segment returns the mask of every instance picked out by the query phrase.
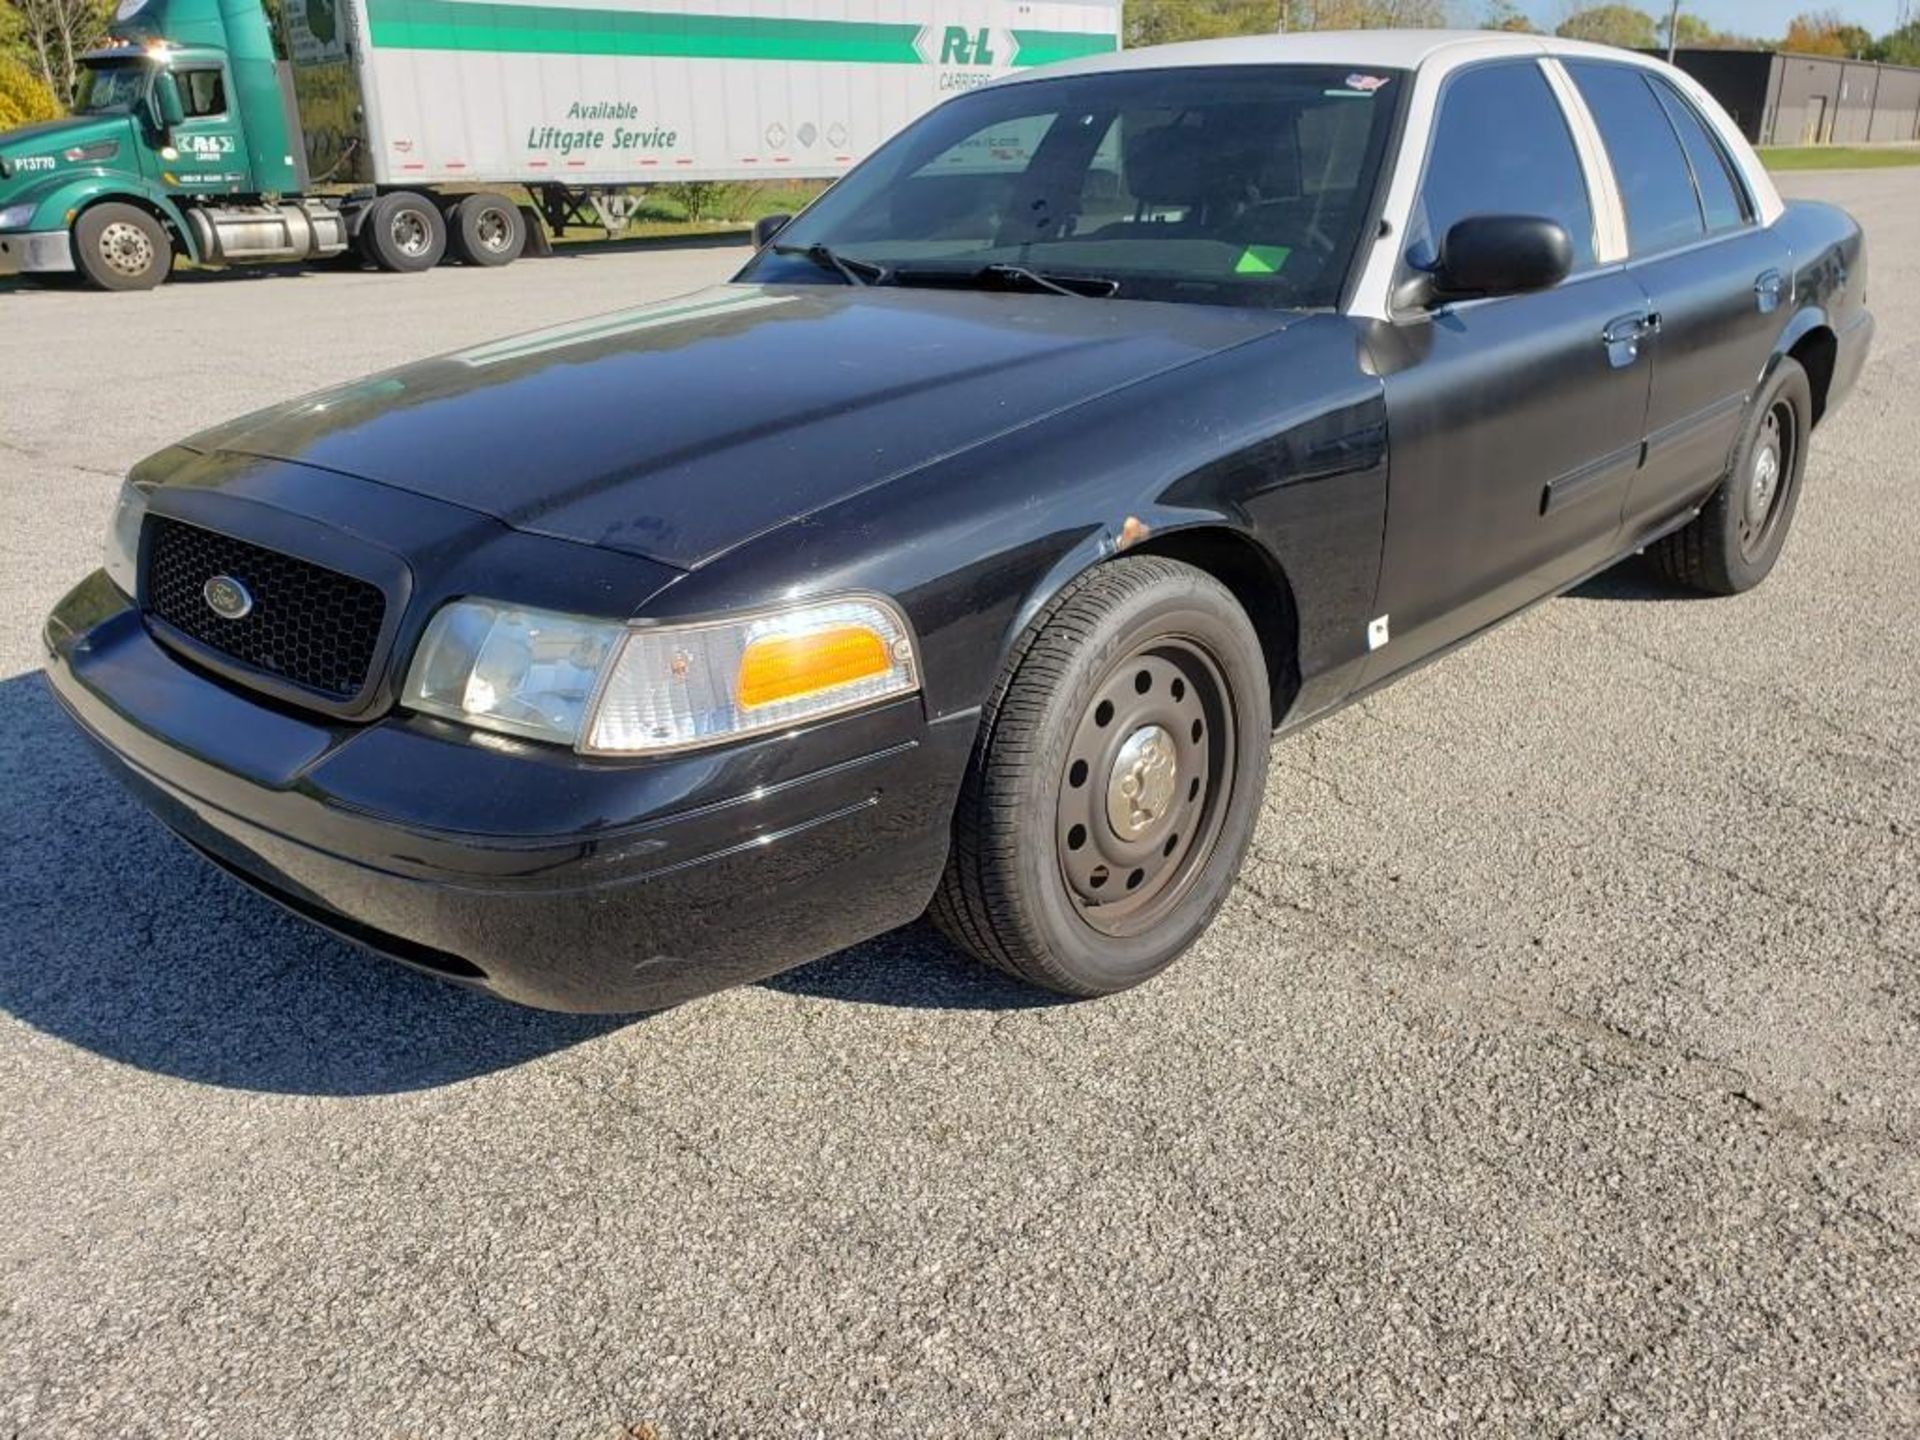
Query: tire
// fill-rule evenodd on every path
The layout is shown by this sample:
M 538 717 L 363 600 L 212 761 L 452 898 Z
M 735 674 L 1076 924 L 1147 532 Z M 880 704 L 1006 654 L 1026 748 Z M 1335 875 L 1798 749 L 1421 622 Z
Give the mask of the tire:
M 487 267 L 505 266 L 520 257 L 527 239 L 525 220 L 516 206 L 498 194 L 480 193 L 464 197 L 452 210 L 449 225 L 449 247 L 456 258 L 466 264 Z
M 1778 559 L 1796 511 L 1807 461 L 1807 440 L 1812 428 L 1812 393 L 1806 372 L 1795 360 L 1783 358 L 1757 396 L 1729 473 L 1693 522 L 1648 548 L 1647 555 L 1657 570 L 1674 583 L 1713 595 L 1730 596 L 1752 589 L 1767 577 Z
M 1269 680 L 1260 638 L 1229 590 L 1200 570 L 1162 557 L 1135 557 L 1100 565 L 1075 582 L 1027 631 L 989 700 L 956 811 L 949 863 L 929 913 L 950 938 L 980 960 L 1046 989 L 1081 998 L 1109 994 L 1140 984 L 1169 966 L 1207 927 L 1232 887 L 1252 835 L 1267 774 L 1271 724 Z
M 125 203 L 109 202 L 86 209 L 73 228 L 72 246 L 77 269 L 91 287 L 109 291 L 135 291 L 155 288 L 169 277 L 173 262 L 172 238 L 164 224 L 146 211 Z
M 447 225 L 438 207 L 427 197 L 408 192 L 395 192 L 380 196 L 368 206 L 357 237 L 364 252 L 379 268 L 398 273 L 415 273 L 431 269 L 443 259 L 447 244 Z

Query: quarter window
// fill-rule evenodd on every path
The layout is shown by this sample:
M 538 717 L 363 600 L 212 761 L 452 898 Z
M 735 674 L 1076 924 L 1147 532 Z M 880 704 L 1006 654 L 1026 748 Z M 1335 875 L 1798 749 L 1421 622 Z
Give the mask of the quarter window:
M 1649 81 L 1679 136 L 1691 164 L 1708 230 L 1715 233 L 1741 227 L 1751 216 L 1742 189 L 1722 146 L 1708 131 L 1697 111 L 1665 82 L 1657 79 Z
M 1413 223 L 1409 259 L 1423 269 L 1437 258 L 1439 247 L 1453 224 L 1469 217 L 1494 214 L 1542 216 L 1564 225 L 1573 242 L 1576 270 L 1591 266 L 1595 261 L 1594 216 L 1584 174 L 1561 104 L 1537 63 L 1527 62 L 1473 68 L 1456 75 L 1444 93 Z
M 1626 209 L 1631 249 L 1636 256 L 1655 253 L 1698 240 L 1706 231 L 1690 164 L 1678 138 L 1651 86 L 1637 69 L 1602 63 L 1574 62 L 1567 65 L 1601 132 Z

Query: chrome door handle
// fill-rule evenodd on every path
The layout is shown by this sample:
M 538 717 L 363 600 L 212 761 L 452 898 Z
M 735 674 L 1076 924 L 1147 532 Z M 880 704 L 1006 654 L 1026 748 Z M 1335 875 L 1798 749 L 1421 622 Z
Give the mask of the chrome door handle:
M 1616 368 L 1624 368 L 1638 361 L 1641 342 L 1649 336 L 1660 332 L 1662 321 L 1658 314 L 1649 312 L 1622 317 L 1610 322 L 1603 331 L 1602 340 L 1608 350 L 1610 362 Z

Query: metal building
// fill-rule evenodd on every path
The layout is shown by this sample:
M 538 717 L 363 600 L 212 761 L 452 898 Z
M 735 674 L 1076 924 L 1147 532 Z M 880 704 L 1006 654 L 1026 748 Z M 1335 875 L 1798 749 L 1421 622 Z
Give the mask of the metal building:
M 1920 141 L 1920 69 L 1791 53 L 1683 48 L 1674 60 L 1717 98 L 1754 144 L 1790 146 L 1835 144 L 1846 145 Z

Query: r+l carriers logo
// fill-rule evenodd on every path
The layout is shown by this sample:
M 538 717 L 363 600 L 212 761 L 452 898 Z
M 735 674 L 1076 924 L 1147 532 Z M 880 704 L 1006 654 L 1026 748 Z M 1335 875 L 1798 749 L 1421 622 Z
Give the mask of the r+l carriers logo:
M 923 61 L 940 67 L 939 88 L 943 91 L 970 89 L 988 82 L 996 71 L 1010 64 L 1017 47 L 1011 34 L 986 27 L 947 26 L 942 28 L 928 27 L 922 31 L 916 45 Z

